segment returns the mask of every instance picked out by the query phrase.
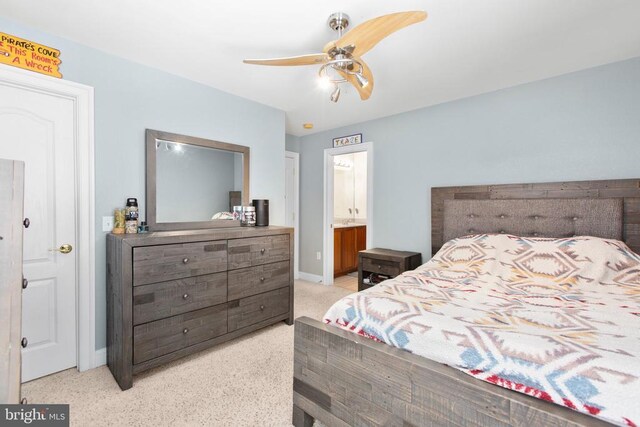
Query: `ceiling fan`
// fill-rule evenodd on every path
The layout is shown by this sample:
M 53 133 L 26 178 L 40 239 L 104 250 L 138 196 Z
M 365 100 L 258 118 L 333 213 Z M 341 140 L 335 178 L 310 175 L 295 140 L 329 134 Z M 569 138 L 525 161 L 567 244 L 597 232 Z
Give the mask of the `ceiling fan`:
M 322 64 L 318 73 L 323 82 L 333 88 L 330 98 L 332 102 L 337 102 L 340 96 L 340 89 L 339 84 L 348 82 L 356 88 L 362 100 L 367 100 L 370 96 L 373 89 L 373 76 L 370 69 L 361 57 L 383 39 L 393 33 L 407 26 L 423 21 L 427 18 L 427 13 L 423 11 L 410 11 L 389 14 L 374 18 L 363 23 L 344 33 L 350 22 L 349 16 L 340 12 L 332 14 L 327 21 L 329 27 L 338 33 L 338 39 L 330 42 L 325 45 L 322 53 L 271 59 L 247 59 L 242 62 L 249 64 L 277 66 L 294 66 Z

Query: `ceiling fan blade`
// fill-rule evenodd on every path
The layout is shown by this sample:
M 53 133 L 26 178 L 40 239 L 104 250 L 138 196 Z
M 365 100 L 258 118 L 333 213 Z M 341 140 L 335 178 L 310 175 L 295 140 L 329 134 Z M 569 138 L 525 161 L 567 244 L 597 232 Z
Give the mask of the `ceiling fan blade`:
M 423 21 L 427 18 L 427 13 L 423 11 L 411 11 L 409 12 L 402 12 L 385 15 L 367 21 L 355 27 L 342 36 L 342 37 L 334 43 L 339 47 L 351 45 L 355 45 L 354 56 L 362 56 L 387 36 L 407 26 Z
M 355 75 L 346 73 L 346 72 L 340 70 L 336 70 L 340 75 L 348 81 L 356 88 L 359 93 L 362 100 L 367 100 L 371 95 L 374 85 L 374 81 L 373 76 L 371 71 L 365 62 L 360 58 L 354 58 L 362 64 L 362 74 L 367 81 L 368 82 L 366 86 L 362 87 Z
M 267 59 L 246 59 L 242 62 L 249 64 L 276 66 L 295 66 L 308 65 L 321 64 L 327 61 L 327 55 L 323 53 L 319 54 L 313 54 L 291 57 Z

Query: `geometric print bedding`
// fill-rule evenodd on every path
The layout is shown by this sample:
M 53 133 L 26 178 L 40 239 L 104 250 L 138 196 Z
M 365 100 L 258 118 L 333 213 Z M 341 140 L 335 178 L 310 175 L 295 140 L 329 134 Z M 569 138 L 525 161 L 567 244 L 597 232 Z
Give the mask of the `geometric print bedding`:
M 433 258 L 419 268 L 360 292 L 347 296 L 333 305 L 325 315 L 325 322 L 453 367 L 484 381 L 573 409 L 618 425 L 635 426 L 640 423 L 640 257 L 620 241 L 588 237 L 554 239 L 484 234 L 464 237 L 448 241 Z

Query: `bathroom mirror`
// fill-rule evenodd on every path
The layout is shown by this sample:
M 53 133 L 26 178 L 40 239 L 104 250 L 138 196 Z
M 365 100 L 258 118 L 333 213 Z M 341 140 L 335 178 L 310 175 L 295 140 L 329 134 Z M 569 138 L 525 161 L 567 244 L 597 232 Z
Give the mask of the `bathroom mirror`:
M 146 219 L 151 231 L 198 229 L 216 227 L 232 227 L 240 225 L 239 221 L 231 219 L 223 213 L 232 211 L 232 205 L 249 205 L 249 163 L 250 151 L 249 147 L 194 137 L 147 129 L 146 134 Z

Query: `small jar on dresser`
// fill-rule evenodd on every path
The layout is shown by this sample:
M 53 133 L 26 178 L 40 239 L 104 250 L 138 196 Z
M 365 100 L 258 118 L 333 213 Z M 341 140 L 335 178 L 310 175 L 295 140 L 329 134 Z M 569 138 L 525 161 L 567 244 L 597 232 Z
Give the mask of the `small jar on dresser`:
M 293 228 L 271 226 L 267 227 L 239 227 L 107 236 L 107 359 L 109 368 L 121 388 L 125 390 L 133 386 L 133 375 L 264 327 L 284 320 L 290 326 L 293 322 Z

